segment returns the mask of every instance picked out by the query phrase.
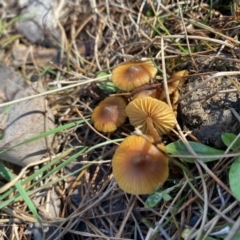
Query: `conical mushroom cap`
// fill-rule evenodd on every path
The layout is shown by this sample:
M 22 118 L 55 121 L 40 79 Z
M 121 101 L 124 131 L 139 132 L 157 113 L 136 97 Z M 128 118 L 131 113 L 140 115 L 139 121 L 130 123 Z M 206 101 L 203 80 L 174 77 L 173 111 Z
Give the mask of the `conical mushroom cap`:
M 129 118 L 131 124 L 135 127 L 140 127 L 141 131 L 145 134 L 149 134 L 149 132 L 146 121 L 149 116 L 152 119 L 153 125 L 160 135 L 166 134 L 172 130 L 176 124 L 176 119 L 173 111 L 172 110 L 166 103 L 156 99 L 149 97 L 141 97 L 143 98 L 139 98 L 135 99 L 128 104 L 126 108 L 126 113 Z
M 99 131 L 106 132 L 110 132 L 114 131 L 121 125 L 125 122 L 126 118 L 126 114 L 125 110 L 126 104 L 126 100 L 120 97 L 116 97 L 112 96 L 113 97 L 108 97 L 106 98 L 101 102 L 99 104 L 94 110 L 92 114 L 92 120 L 94 124 L 94 127 Z
M 149 136 L 150 141 L 147 140 L 141 136 L 136 136 L 132 135 L 124 139 L 117 149 L 113 157 L 112 164 L 113 171 L 113 175 L 121 189 L 128 193 L 139 195 L 140 194 L 148 194 L 153 192 L 156 188 L 164 183 L 168 177 L 169 173 L 168 162 L 168 158 L 165 152 L 165 148 L 163 144 L 159 144 L 157 149 L 151 142 L 149 142 L 153 139 Z
M 157 69 L 152 62 L 153 61 L 142 61 L 138 62 L 133 62 L 125 63 L 115 68 L 112 73 L 112 80 L 115 85 L 120 89 L 126 91 L 130 91 L 137 87 L 147 83 L 153 78 L 154 78 L 157 72 Z

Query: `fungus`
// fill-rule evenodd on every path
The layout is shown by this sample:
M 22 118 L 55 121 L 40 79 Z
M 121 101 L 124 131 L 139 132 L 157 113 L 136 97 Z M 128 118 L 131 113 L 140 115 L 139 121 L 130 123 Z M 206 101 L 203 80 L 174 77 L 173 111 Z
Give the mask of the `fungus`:
M 94 110 L 92 114 L 92 120 L 96 129 L 103 132 L 111 132 L 115 131 L 118 127 L 124 123 L 126 119 L 126 114 L 125 112 L 126 102 L 124 98 L 111 96 L 106 98 L 101 102 L 99 104 Z
M 135 99 L 141 97 L 146 97 L 148 96 L 154 98 L 159 98 L 161 87 L 160 89 L 160 85 L 152 84 L 154 85 L 145 84 L 141 86 L 134 89 L 131 93 L 132 97 L 133 95 L 133 99 Z
M 129 118 L 131 124 L 135 127 L 139 127 L 144 134 L 148 134 L 152 135 L 155 141 L 159 141 L 159 135 L 166 134 L 172 130 L 176 123 L 176 119 L 174 113 L 170 107 L 166 103 L 156 99 L 149 97 L 143 97 L 135 99 L 128 104 L 126 108 L 126 113 Z
M 120 188 L 126 192 L 137 195 L 142 194 L 150 194 L 165 182 L 168 177 L 169 173 L 168 162 L 168 157 L 166 153 L 165 147 L 162 143 L 155 146 L 151 143 L 153 137 L 146 136 L 150 141 L 141 136 L 135 136 L 134 135 L 126 137 L 116 150 L 112 160 L 113 175 L 117 182 Z
M 122 64 L 115 68 L 112 72 L 112 80 L 115 85 L 120 89 L 126 91 L 130 91 L 137 87 L 147 83 L 152 79 L 154 78 L 157 72 L 157 69 L 152 62 L 153 61 L 141 61 L 137 62 L 130 62 Z
M 174 94 L 175 91 L 178 91 L 178 88 L 182 86 L 185 81 L 187 80 L 188 72 L 187 70 L 181 70 L 183 71 L 179 71 L 171 75 L 170 79 L 168 81 L 168 94 Z M 166 90 L 162 89 L 159 99 L 162 100 L 164 100 L 166 97 L 165 91 Z

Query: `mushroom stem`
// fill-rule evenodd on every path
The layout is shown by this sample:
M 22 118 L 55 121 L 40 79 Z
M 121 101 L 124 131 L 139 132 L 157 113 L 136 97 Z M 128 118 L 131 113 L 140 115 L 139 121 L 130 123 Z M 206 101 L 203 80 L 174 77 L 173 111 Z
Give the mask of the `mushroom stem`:
M 151 117 L 147 117 L 146 121 L 148 130 L 149 130 L 151 136 L 153 137 L 155 143 L 156 142 L 161 142 L 161 139 L 159 135 L 157 130 L 156 129 L 153 124 L 152 118 Z

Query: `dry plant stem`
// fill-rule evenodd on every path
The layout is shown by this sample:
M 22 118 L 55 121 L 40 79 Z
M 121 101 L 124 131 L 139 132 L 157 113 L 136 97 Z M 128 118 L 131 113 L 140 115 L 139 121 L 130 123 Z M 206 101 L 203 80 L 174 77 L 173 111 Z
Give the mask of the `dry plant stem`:
M 192 238 L 196 239 L 195 237 L 201 233 L 201 237 L 202 235 L 202 231 L 200 231 L 200 228 L 196 233 L 195 228 L 192 228 L 187 239 L 187 240 L 194 239 Z M 219 214 L 218 216 L 220 217 L 220 216 L 227 220 L 229 223 L 229 219 L 231 223 L 232 221 L 232 220 L 227 218 L 226 216 L 225 216 L 217 209 L 211 204 L 209 202 L 209 207 L 211 207 L 215 212 Z M 189 180 L 188 181 L 188 182 L 192 189 L 195 193 L 200 199 L 204 200 L 201 195 L 197 190 L 192 184 Z M 187 173 L 186 175 L 185 171 L 184 174 L 187 179 L 188 179 Z M 204 229 L 206 228 L 206 224 L 203 228 Z M 194 233 L 193 234 L 193 235 L 190 234 Z
M 209 228 L 205 235 L 206 236 L 203 236 L 202 240 L 206 240 L 208 237 L 210 233 L 211 235 L 211 233 L 218 221 L 217 219 L 216 219 Z
M 86 232 L 80 231 L 69 230 L 69 234 L 70 233 L 74 234 L 78 236 L 85 237 L 87 237 L 83 239 L 99 239 L 103 240 L 101 239 L 112 240 L 131 240 L 133 239 L 125 238 L 120 238 L 105 236 L 102 235 L 102 233 L 98 234 L 98 235 Z M 92 226 L 93 227 L 95 226 L 89 222 L 86 222 L 86 226 L 87 224 Z M 48 238 L 48 239 L 45 240 L 53 240 Z M 96 231 L 98 230 L 95 227 Z M 93 229 L 90 230 L 94 231 Z
M 133 213 L 131 213 L 131 217 L 133 218 L 135 225 L 137 229 L 136 228 L 135 232 L 138 231 L 139 236 L 140 234 L 140 239 L 143 240 L 145 239 L 141 231 L 141 227 L 139 225 L 138 221 L 135 217 Z M 135 235 L 136 237 L 136 232 Z
M 221 40 L 216 40 L 218 39 L 204 37 L 198 36 L 188 36 L 188 39 L 200 40 L 213 42 L 221 45 L 224 45 L 232 49 L 232 48 L 236 47 L 235 46 L 227 42 L 225 42 Z M 158 36 L 154 39 L 155 41 L 153 42 L 156 42 L 157 39 L 162 39 L 160 38 L 169 39 L 181 38 L 185 39 L 185 35 L 169 35 L 165 36 L 159 37 Z M 194 54 L 198 55 L 197 53 Z M 183 54 L 185 53 L 180 53 Z M 184 54 L 187 55 L 189 54 Z
M 214 222 L 219 220 L 222 216 L 226 216 L 222 214 L 224 214 L 228 212 L 233 209 L 233 208 L 239 204 L 238 201 L 235 201 L 235 202 L 221 212 L 221 215 L 218 215 L 216 216 L 205 225 L 204 229 L 208 229 L 206 228 L 213 226 L 211 225 L 215 223 Z M 227 222 L 233 224 L 235 223 L 235 220 L 234 222 L 231 218 L 230 221 Z M 196 231 L 192 236 L 193 238 L 197 235 L 198 231 Z
M 101 239 L 101 237 L 104 237 L 104 233 L 101 232 L 94 224 L 89 221 L 85 221 L 87 225 L 96 235 L 98 239 Z M 102 226 L 105 227 L 106 227 L 106 226 L 105 222 L 101 221 Z
M 127 213 L 125 217 L 124 215 L 124 219 L 117 234 L 116 235 L 117 238 L 120 238 L 126 225 L 126 223 L 129 217 L 132 212 L 134 206 L 136 202 L 136 198 L 137 199 L 135 195 L 131 195 L 131 197 L 129 201 L 128 202 L 128 209 L 126 211 Z
M 232 38 L 218 32 L 217 32 L 213 29 L 212 28 L 205 25 L 197 22 L 191 19 L 185 19 L 187 18 L 183 19 L 184 20 L 198 27 L 202 28 L 211 32 L 232 42 L 236 44 L 239 44 L 239 42 Z M 180 21 L 181 19 L 181 18 L 175 15 L 164 6 L 163 4 L 159 3 L 162 9 L 169 14 L 175 18 L 179 19 Z
M 59 67 L 62 68 L 62 62 L 64 55 L 64 48 L 67 49 L 68 49 L 67 44 L 67 38 L 64 28 L 59 20 L 57 20 L 57 24 L 61 32 L 61 42 L 60 46 L 64 46 L 60 48 L 60 57 L 59 55 L 60 60 Z M 58 71 L 57 74 L 55 81 L 56 81 L 57 85 L 58 88 L 62 86 L 61 85 L 59 82 L 61 74 L 61 71 Z M 61 0 L 61 4 L 59 6 L 60 8 L 64 6 L 60 6 L 63 4 L 63 1 Z M 58 19 L 57 17 L 56 19 Z
M 125 54 L 119 54 L 118 52 L 118 56 L 123 57 L 128 59 L 129 60 L 125 61 L 126 63 L 129 62 L 138 60 L 139 56 L 142 60 L 152 60 L 152 58 L 141 58 L 141 54 L 143 53 L 151 47 L 155 40 L 151 40 L 150 43 L 139 52 L 133 56 L 131 54 L 130 56 Z M 114 67 L 109 68 L 109 70 L 114 68 L 122 64 L 120 63 L 119 65 L 115 65 Z
M 163 84 L 166 97 L 167 102 L 170 107 L 172 108 L 170 99 L 168 89 L 167 77 L 166 70 L 164 55 L 164 42 L 162 37 L 161 40 L 161 50 L 162 64 L 162 68 L 163 80 Z
M 163 227 L 157 222 L 156 224 L 159 230 L 162 234 L 166 240 L 171 240 L 171 239 Z
M 232 193 L 228 187 L 212 172 L 203 162 L 199 161 L 199 163 L 212 178 L 224 189 L 230 194 L 232 195 Z
M 177 239 L 181 239 L 181 238 L 182 227 L 180 226 L 184 226 L 180 224 L 182 223 L 178 221 L 180 220 L 176 219 L 176 217 L 175 213 L 171 212 L 170 213 L 173 220 L 173 223 L 176 228 L 176 231 L 173 236 L 174 237 Z M 174 236 L 177 235 L 177 238 Z
M 138 23 L 140 23 L 141 15 L 142 17 L 142 12 L 146 2 L 146 0 L 143 0 L 143 1 L 140 7 L 138 12 L 137 25 L 141 25 Z
M 87 227 L 86 232 L 94 232 L 95 238 L 100 239 L 102 239 L 103 235 L 104 236 L 102 232 L 98 229 L 89 221 L 83 220 L 83 223 L 84 221 Z
M 237 220 L 235 222 L 227 236 L 226 236 L 224 240 L 230 240 L 234 239 L 235 235 L 236 235 L 240 228 L 240 215 Z
M 221 47 L 211 62 L 209 66 L 209 68 L 212 68 L 213 63 L 214 64 L 216 57 L 218 57 L 221 53 L 225 46 L 226 45 L 222 45 Z M 227 42 L 227 41 L 228 40 L 224 41 Z
M 136 28 L 136 31 L 140 33 L 139 34 L 141 33 L 143 37 L 144 36 L 150 43 L 152 41 L 150 37 L 149 39 L 149 37 L 139 26 L 134 20 L 130 14 L 128 14 L 128 16 L 131 21 Z
M 239 122 L 240 122 L 240 118 L 238 113 L 237 113 L 235 109 L 231 108 L 230 109 L 231 111 L 238 121 Z
M 161 225 L 165 219 L 167 215 L 171 210 L 173 207 L 175 203 L 181 195 L 188 183 L 187 181 L 186 181 L 173 200 L 168 208 L 164 213 L 160 220 L 158 222 L 159 225 Z M 154 235 L 157 233 L 158 229 L 157 225 L 154 229 L 149 229 L 149 230 L 145 239 L 146 240 L 150 240 L 154 239 Z
M 46 158 L 37 162 L 31 163 L 29 164 L 21 170 L 21 172 L 10 182 L 6 184 L 2 187 L 0 189 L 0 194 L 4 192 L 13 186 L 14 186 L 17 181 L 19 181 L 20 178 L 25 174 L 28 169 L 29 168 L 34 166 L 39 165 L 50 160 L 49 156 L 48 158 Z M 69 155 L 70 153 L 73 149 L 70 149 L 66 151 L 55 156 L 52 157 L 56 157 L 56 158 L 60 156 L 63 158 Z
M 156 24 L 158 20 L 158 16 L 160 15 L 159 9 L 159 5 L 157 5 L 157 9 L 155 9 L 155 7 L 152 1 L 148 1 L 148 3 L 151 7 L 153 11 L 154 15 L 153 21 L 152 23 L 152 27 L 153 25 L 155 29 L 156 28 Z M 153 37 L 155 32 L 154 31 L 153 26 L 152 29 L 149 35 L 151 38 Z M 145 20 L 146 18 L 146 16 L 145 18 L 144 20 L 147 21 Z
M 87 24 L 93 17 L 93 14 L 92 14 L 86 18 L 78 28 L 76 31 L 76 33 L 74 37 L 75 40 L 77 37 L 83 29 Z M 103 7 L 98 10 L 100 13 L 104 10 L 104 7 Z
M 99 208 L 100 212 L 101 210 L 102 216 L 105 216 L 110 229 L 110 235 L 113 236 L 114 235 L 113 231 L 114 229 L 114 232 L 117 232 L 117 228 L 113 222 L 112 223 L 111 217 L 107 217 L 105 213 L 104 208 L 103 209 L 100 205 Z
M 148 207 L 150 211 L 156 215 L 156 216 L 161 217 L 163 216 L 158 212 L 152 208 Z M 136 195 L 137 198 L 139 202 L 140 202 L 144 205 L 146 205 L 143 199 L 138 195 Z M 153 223 L 149 224 L 149 223 L 145 225 L 149 226 L 155 226 Z M 143 218 L 144 220 L 144 217 Z
M 178 0 L 177 1 L 177 3 L 181 19 L 182 23 L 182 25 L 184 29 L 186 40 L 187 45 L 189 54 L 193 64 L 195 67 L 197 71 L 198 73 L 199 71 L 199 70 L 194 59 L 192 55 L 192 52 L 190 47 L 189 40 L 185 24 L 182 13 L 182 10 Z
M 155 143 L 156 142 L 161 142 L 161 139 L 156 129 L 153 124 L 152 118 L 151 117 L 147 117 L 146 121 L 148 130 L 149 130 L 151 136 L 153 137 Z
M 234 203 L 224 210 L 222 211 L 224 212 L 220 212 L 220 210 L 219 210 L 211 204 L 209 202 L 209 207 L 211 207 L 218 215 L 215 217 L 204 226 L 204 230 L 208 228 L 209 227 L 211 227 L 214 222 L 220 218 L 221 218 L 225 219 L 228 223 L 232 224 L 236 221 L 234 221 L 226 216 L 227 215 L 223 215 L 233 209 L 233 207 L 237 205 L 238 204 L 236 200 L 235 203 Z M 202 198 L 201 194 L 195 189 L 195 188 L 191 183 L 190 181 L 189 183 L 193 190 L 198 196 L 201 200 Z M 199 230 L 197 230 L 191 237 L 190 239 L 195 239 L 196 235 L 197 235 Z M 188 179 L 188 176 L 184 173 L 186 178 Z
M 61 215 L 62 218 L 65 217 L 65 214 L 68 202 L 71 195 L 75 189 L 79 184 L 81 179 L 85 173 L 86 172 L 86 168 L 85 170 L 81 171 L 77 177 L 78 178 L 75 178 L 73 183 L 69 186 L 68 187 L 69 191 L 68 192 L 68 196 L 65 198 L 63 207 Z
M 71 214 L 68 218 L 64 219 L 57 229 L 56 229 L 48 239 L 51 240 L 52 237 L 57 233 L 58 229 L 62 229 L 63 229 L 63 225 L 66 224 L 66 225 L 64 228 L 63 234 L 65 234 L 68 229 L 72 229 L 72 228 L 74 225 L 75 224 L 79 222 L 79 218 L 84 215 L 84 213 L 91 209 L 95 206 L 97 206 L 99 202 L 100 202 L 107 197 L 109 193 L 113 191 L 117 184 L 118 183 L 114 182 L 111 187 L 106 190 L 100 197 L 98 196 L 92 199 L 92 202 L 91 204 L 86 204 L 86 207 L 85 207 L 79 212 L 81 205 L 78 208 L 75 212 Z M 70 228 L 71 219 L 76 219 L 76 223 L 75 221 L 71 227 Z M 94 199 L 97 201 L 93 201 Z M 107 237 L 106 239 L 108 239 Z
M 201 162 L 197 156 L 197 155 L 187 141 L 185 135 L 183 134 L 181 129 L 178 123 L 177 124 L 176 126 L 181 139 L 185 145 L 187 149 L 193 156 L 196 160 L 195 163 L 197 167 L 202 180 L 202 184 L 204 193 L 204 208 L 202 220 L 201 225 L 199 229 L 199 233 L 197 237 L 196 236 L 196 240 L 199 240 L 201 237 L 202 232 L 206 221 L 207 221 L 208 201 L 208 196 L 206 184 L 202 171 L 199 165 L 200 161 Z
M 4 207 L 3 209 L 2 207 L 2 211 L 8 214 L 10 214 L 8 215 L 14 218 L 16 218 L 20 220 L 32 223 L 37 223 L 37 220 L 33 217 L 26 214 L 25 213 L 25 212 L 18 213 L 18 211 L 8 207 Z M 44 222 L 43 219 L 42 222 Z
M 7 223 L 11 223 L 22 224 L 22 220 L 18 218 L 11 217 L 11 219 L 0 219 L 0 224 L 2 225 Z M 12 213 L 12 210 L 11 211 Z
M 240 137 L 240 132 L 231 143 L 227 149 L 226 148 L 225 154 L 227 154 L 231 149 L 233 145 L 234 147 L 234 145 Z M 221 160 L 221 159 L 220 158 L 220 160 Z
M 44 92 L 34 95 L 33 95 L 23 98 L 11 101 L 1 104 L 0 103 L 0 107 L 4 107 L 13 104 L 28 100 L 38 97 L 43 96 L 54 93 L 58 92 L 72 88 L 82 85 L 97 81 L 102 80 L 103 80 L 107 77 L 110 77 L 110 75 L 108 75 L 106 76 L 100 77 L 83 81 L 78 82 L 78 83 L 56 89 Z
M 189 92 L 182 96 L 177 102 L 177 104 L 182 101 L 182 100 L 188 96 L 193 92 L 203 86 L 209 81 L 214 78 L 221 77 L 228 75 L 239 75 L 240 73 L 240 71 L 233 71 L 229 72 L 219 72 L 213 75 L 202 82 L 196 86 L 192 88 Z

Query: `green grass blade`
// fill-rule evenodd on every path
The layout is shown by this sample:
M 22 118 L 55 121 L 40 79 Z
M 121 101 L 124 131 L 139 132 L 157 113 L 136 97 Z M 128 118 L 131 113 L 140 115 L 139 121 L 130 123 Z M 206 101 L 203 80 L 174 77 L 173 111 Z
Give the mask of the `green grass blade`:
M 18 191 L 20 195 L 23 199 L 27 205 L 29 209 L 32 213 L 35 218 L 42 227 L 42 222 L 40 217 L 34 204 L 30 198 L 27 193 L 24 189 L 20 182 L 17 181 L 15 184 L 15 186 Z M 9 181 L 9 180 L 13 180 L 15 177 L 15 175 L 8 169 L 2 164 L 0 162 L 0 171 L 5 178 L 5 179 Z M 0 203 L 0 209 L 1 209 L 5 207 L 12 202 L 6 201 L 2 203 Z
M 0 154 L 4 152 L 8 151 L 13 148 L 27 143 L 33 141 L 40 139 L 44 137 L 46 137 L 52 134 L 55 134 L 62 131 L 69 129 L 73 127 L 79 126 L 86 121 L 82 120 L 80 120 L 75 122 L 66 124 L 62 126 L 60 126 L 45 132 L 36 136 L 26 140 L 9 148 L 5 149 L 1 151 L 0 150 Z M 87 120 L 89 120 L 88 118 Z

